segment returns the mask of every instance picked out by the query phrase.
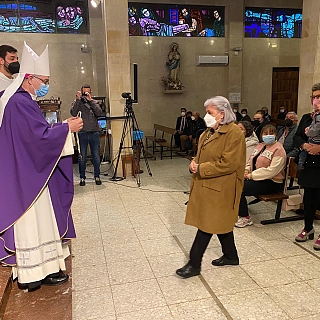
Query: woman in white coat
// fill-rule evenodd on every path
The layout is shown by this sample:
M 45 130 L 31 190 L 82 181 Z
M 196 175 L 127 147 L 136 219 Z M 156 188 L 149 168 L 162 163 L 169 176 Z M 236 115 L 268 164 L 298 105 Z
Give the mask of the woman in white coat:
M 238 124 L 238 126 L 244 134 L 245 138 L 246 148 L 246 163 L 247 163 L 256 146 L 257 146 L 259 142 L 258 138 L 254 132 L 253 129 L 254 129 L 252 125 L 249 121 L 240 121 Z

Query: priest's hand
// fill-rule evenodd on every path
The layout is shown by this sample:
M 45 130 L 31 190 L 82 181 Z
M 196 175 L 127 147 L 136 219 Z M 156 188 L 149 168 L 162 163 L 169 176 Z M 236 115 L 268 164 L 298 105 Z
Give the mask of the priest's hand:
M 83 122 L 82 118 L 78 117 L 72 117 L 67 119 L 67 122 L 69 126 L 70 131 L 72 132 L 76 132 L 80 131 L 83 127 Z

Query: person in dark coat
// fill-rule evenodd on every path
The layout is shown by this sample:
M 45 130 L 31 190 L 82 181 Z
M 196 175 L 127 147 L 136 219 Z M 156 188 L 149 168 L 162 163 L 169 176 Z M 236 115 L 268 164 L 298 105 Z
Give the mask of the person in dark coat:
M 264 118 L 269 122 L 271 122 L 271 117 L 269 113 L 268 112 L 268 108 L 264 106 L 264 107 L 261 108 L 261 109 L 264 113 Z
M 239 112 L 238 110 L 238 106 L 236 105 L 234 105 L 233 108 L 233 112 L 234 112 L 236 117 L 236 121 L 238 122 L 242 120 L 242 116 Z
M 280 106 L 278 116 L 277 114 L 277 119 L 280 120 L 285 120 L 285 119 L 287 112 L 284 106 L 282 106 L 284 105 Z
M 255 115 L 254 114 L 253 121 L 254 131 L 260 142 L 262 142 L 261 136 L 261 132 L 264 126 L 268 124 L 268 120 L 264 118 L 264 112 L 260 110 L 258 110 Z
M 174 135 L 175 143 L 176 147 L 180 147 L 181 145 L 180 141 L 180 137 L 183 133 L 184 130 L 187 123 L 186 112 L 187 112 L 186 108 L 182 107 L 180 110 L 181 114 L 182 115 L 178 117 L 176 121 L 176 125 L 175 130 L 176 128 L 176 132 Z
M 278 132 L 277 137 L 278 142 L 282 144 L 286 152 L 288 158 L 289 157 L 293 157 L 295 158 L 299 153 L 299 148 L 295 147 L 293 139 L 296 133 L 298 126 L 297 127 L 298 118 L 296 113 L 292 111 L 293 112 L 288 112 L 285 119 L 285 126 L 280 128 Z
M 305 133 L 305 129 L 310 126 L 313 117 L 314 111 L 310 113 L 304 114 L 300 121 L 297 131 L 294 137 L 294 143 L 296 147 L 308 152 L 307 158 L 304 169 L 299 174 L 298 182 L 304 189 L 304 197 L 303 201 L 304 205 L 304 227 L 300 234 L 296 236 L 295 240 L 298 242 L 303 242 L 314 239 L 314 235 L 315 231 L 313 227 L 313 223 L 316 211 L 319 206 L 320 194 L 320 145 L 308 143 L 308 138 Z M 312 86 L 312 93 L 311 100 L 314 110 L 318 109 L 318 105 L 320 101 L 320 83 L 317 83 Z M 319 235 L 313 246 L 315 250 L 320 250 L 320 235 Z
M 241 114 L 242 118 L 240 121 L 247 121 L 251 122 L 251 119 L 249 115 L 248 114 L 248 110 L 245 108 L 241 110 Z

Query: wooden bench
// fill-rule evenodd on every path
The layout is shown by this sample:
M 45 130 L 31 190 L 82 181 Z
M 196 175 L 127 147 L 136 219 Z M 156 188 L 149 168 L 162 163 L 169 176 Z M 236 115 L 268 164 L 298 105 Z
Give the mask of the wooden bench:
M 260 223 L 264 225 L 291 221 L 302 220 L 304 217 L 300 215 L 291 216 L 282 218 L 280 218 L 283 200 L 288 199 L 286 184 L 287 184 L 288 180 L 294 173 L 292 170 L 293 166 L 292 165 L 294 158 L 290 156 L 287 160 L 285 170 L 285 177 L 283 185 L 283 190 L 280 192 L 271 194 L 261 195 L 256 196 L 257 199 L 261 201 L 267 201 L 265 202 L 273 201 L 277 201 L 277 206 L 276 208 L 275 219 L 263 220 Z
M 167 155 L 163 155 L 164 151 L 170 151 L 170 158 L 172 159 L 173 150 L 174 151 L 178 151 L 173 148 L 173 141 L 174 135 L 176 131 L 174 128 L 170 128 L 162 125 L 154 124 L 154 135 L 152 136 L 147 136 L 145 137 L 146 141 L 146 151 L 147 151 L 149 150 L 147 149 L 152 147 L 152 153 L 155 157 L 155 153 L 159 151 L 157 147 L 160 147 L 160 159 L 162 160 Z M 152 141 L 152 146 L 148 145 L 148 141 Z

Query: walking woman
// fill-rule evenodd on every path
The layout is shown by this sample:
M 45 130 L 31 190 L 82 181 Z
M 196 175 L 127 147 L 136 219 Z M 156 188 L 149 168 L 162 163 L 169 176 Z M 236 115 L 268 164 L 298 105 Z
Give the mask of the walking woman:
M 239 259 L 234 241 L 233 228 L 237 220 L 239 203 L 243 185 L 246 154 L 246 149 L 244 136 L 238 126 L 234 123 L 236 118 L 228 100 L 220 95 L 205 101 L 206 113 L 204 119 L 208 129 L 203 132 L 199 139 L 197 155 L 190 164 L 189 169 L 193 173 L 190 191 L 190 195 L 187 209 L 185 223 L 196 227 L 198 230 L 190 252 L 190 260 L 186 265 L 176 271 L 177 275 L 183 278 L 188 278 L 200 274 L 202 258 L 213 234 L 217 234 L 222 247 L 223 256 L 211 262 L 214 266 L 239 265 Z

